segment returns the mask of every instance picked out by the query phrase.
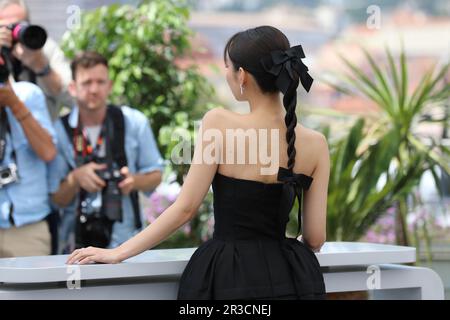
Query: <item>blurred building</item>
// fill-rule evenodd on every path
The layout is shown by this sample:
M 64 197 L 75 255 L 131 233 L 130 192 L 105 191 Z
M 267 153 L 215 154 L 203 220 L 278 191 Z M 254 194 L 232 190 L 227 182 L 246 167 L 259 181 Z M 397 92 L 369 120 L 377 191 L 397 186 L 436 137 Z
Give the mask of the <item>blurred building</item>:
M 323 7 L 316 9 L 280 5 L 266 10 L 250 12 L 198 11 L 192 13 L 189 25 L 196 33 L 196 38 L 201 46 L 195 43 L 194 48 L 202 47 L 209 53 L 197 58 L 197 62 L 214 85 L 219 98 L 228 106 L 237 111 L 245 111 L 246 104 L 235 101 L 232 97 L 225 80 L 225 72 L 223 60 L 223 48 L 230 37 L 237 32 L 262 25 L 270 25 L 276 27 L 285 33 L 292 45 L 302 44 L 306 55 L 304 62 L 314 70 L 315 58 L 317 52 L 327 43 L 331 41 L 344 28 L 343 24 L 338 23 L 338 11 L 333 12 Z M 299 90 L 303 100 L 309 99 L 310 95 L 307 96 Z M 215 73 L 210 71 L 215 69 L 220 71 Z M 207 66 L 216 66 L 213 69 Z
M 409 89 L 412 90 L 418 86 L 421 76 L 435 64 L 440 65 L 450 62 L 450 18 L 433 17 L 424 15 L 423 13 L 402 8 L 381 16 L 381 24 L 379 29 L 370 29 L 365 25 L 351 25 L 346 29 L 335 39 L 325 44 L 318 52 L 316 58 L 316 72 L 323 75 L 329 71 L 338 72 L 343 72 L 347 69 L 339 58 L 338 53 L 344 56 L 353 63 L 365 70 L 369 70 L 370 68 L 363 53 L 360 48 L 364 47 L 370 52 L 382 68 L 387 63 L 385 48 L 389 48 L 396 60 L 399 56 L 403 45 L 406 54 L 409 76 Z M 337 93 L 333 89 L 323 84 L 316 88 L 317 105 L 330 106 L 338 110 L 353 113 L 365 113 L 376 110 L 376 106 L 361 98 L 344 96 Z
M 74 12 L 74 6 L 78 7 L 82 10 L 87 10 L 104 5 L 109 5 L 115 3 L 136 3 L 136 0 L 25 0 L 30 12 L 31 19 L 33 23 L 42 25 L 46 28 L 50 36 L 57 41 L 59 41 L 64 33 L 68 30 L 68 23 L 70 15 Z

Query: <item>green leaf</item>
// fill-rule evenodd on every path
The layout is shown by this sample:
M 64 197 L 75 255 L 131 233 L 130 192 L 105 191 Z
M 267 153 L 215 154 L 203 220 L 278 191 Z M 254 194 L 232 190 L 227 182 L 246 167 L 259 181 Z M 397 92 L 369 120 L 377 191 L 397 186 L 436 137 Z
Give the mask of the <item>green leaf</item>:
M 407 76 L 407 72 L 406 57 L 405 53 L 403 49 L 403 43 L 402 45 L 402 50 L 400 56 L 401 77 L 400 82 L 401 88 L 400 86 L 399 97 L 399 106 L 402 111 L 405 107 L 405 103 L 407 94 L 408 81 Z
M 393 98 L 388 84 L 385 76 L 372 57 L 366 49 L 362 48 L 363 51 L 372 68 L 373 71 L 378 81 L 381 85 L 382 86 L 377 88 L 379 88 L 380 95 L 384 97 L 384 99 L 388 102 L 386 106 L 387 107 L 393 107 Z M 394 113 L 396 112 L 391 112 Z

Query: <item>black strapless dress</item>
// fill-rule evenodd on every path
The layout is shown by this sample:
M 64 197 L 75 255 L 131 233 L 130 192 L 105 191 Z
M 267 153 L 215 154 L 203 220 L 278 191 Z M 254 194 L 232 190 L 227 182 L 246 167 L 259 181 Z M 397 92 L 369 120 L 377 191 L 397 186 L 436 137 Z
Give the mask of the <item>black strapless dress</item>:
M 281 167 L 277 179 L 285 183 L 272 183 L 268 184 L 256 181 L 232 178 L 216 173 L 213 183 L 215 228 L 213 238 L 204 243 L 195 251 L 185 269 L 180 280 L 178 299 L 282 299 L 286 298 L 297 299 L 323 299 L 325 295 L 325 287 L 322 273 L 315 253 L 303 243 L 294 238 L 286 238 L 285 233 L 288 220 L 296 195 L 301 199 L 301 191 L 308 188 L 312 181 L 311 177 L 300 174 L 295 174 Z

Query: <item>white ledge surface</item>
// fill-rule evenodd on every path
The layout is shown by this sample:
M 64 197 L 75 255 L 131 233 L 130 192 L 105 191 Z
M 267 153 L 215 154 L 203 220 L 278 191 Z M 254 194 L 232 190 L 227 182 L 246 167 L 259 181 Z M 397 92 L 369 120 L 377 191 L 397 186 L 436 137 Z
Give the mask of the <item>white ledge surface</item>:
M 0 282 L 7 283 L 39 283 L 67 281 L 70 276 L 77 272 L 82 280 L 109 279 L 147 277 L 161 277 L 180 276 L 196 248 L 150 250 L 116 265 L 109 264 L 73 265 L 65 265 L 67 255 L 24 257 L 0 259 Z M 356 242 L 327 242 L 316 255 L 322 267 L 331 267 L 385 264 L 390 263 L 410 263 L 416 261 L 416 249 L 412 247 Z

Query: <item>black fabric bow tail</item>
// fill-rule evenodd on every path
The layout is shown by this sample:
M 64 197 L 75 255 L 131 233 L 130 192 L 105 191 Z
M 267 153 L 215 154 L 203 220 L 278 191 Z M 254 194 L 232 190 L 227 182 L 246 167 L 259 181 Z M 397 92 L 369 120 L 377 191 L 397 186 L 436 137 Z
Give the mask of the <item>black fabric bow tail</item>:
M 285 198 L 282 199 L 283 205 L 287 206 L 287 210 L 290 212 L 294 204 L 296 196 L 299 204 L 297 216 L 298 218 L 298 225 L 297 236 L 299 236 L 301 231 L 301 221 L 302 217 L 301 213 L 302 207 L 302 196 L 303 190 L 308 190 L 314 178 L 301 174 L 296 174 L 291 170 L 281 167 L 280 166 L 278 173 L 278 181 L 284 182 L 283 189 L 283 194 Z
M 262 65 L 265 70 L 276 77 L 276 85 L 284 95 L 293 81 L 296 77 L 294 73 L 297 74 L 303 87 L 308 93 L 313 82 L 313 78 L 309 75 L 307 66 L 303 63 L 301 59 L 306 57 L 300 44 L 285 51 L 277 50 L 273 51 L 270 55 L 260 60 Z

